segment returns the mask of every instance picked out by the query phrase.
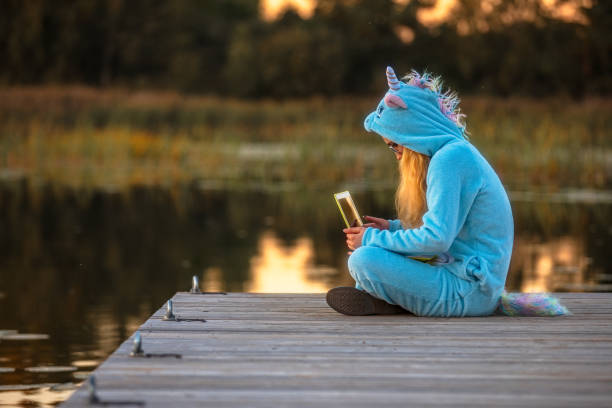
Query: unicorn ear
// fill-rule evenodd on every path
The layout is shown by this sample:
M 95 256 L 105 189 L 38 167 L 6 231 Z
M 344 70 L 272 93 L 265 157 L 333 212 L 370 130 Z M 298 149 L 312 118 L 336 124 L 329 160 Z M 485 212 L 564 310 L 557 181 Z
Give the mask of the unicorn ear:
M 387 93 L 384 98 L 384 101 L 387 106 L 391 108 L 400 108 L 407 109 L 407 106 L 405 102 L 398 95 L 390 93 Z

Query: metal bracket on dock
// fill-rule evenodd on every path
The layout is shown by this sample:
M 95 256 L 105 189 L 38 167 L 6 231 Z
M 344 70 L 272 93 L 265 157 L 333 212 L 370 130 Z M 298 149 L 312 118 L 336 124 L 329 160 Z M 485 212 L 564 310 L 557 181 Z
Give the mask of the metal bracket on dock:
M 172 300 L 168 300 L 167 305 L 167 311 L 165 315 L 162 319 L 162 320 L 167 321 L 175 321 L 177 320 L 176 317 L 173 312 L 173 302 Z
M 201 293 L 201 290 L 200 290 L 198 277 L 195 274 L 192 278 L 192 286 L 190 292 L 190 293 L 194 294 L 198 294 Z
M 198 278 L 195 274 L 192 278 L 192 286 L 189 292 L 191 294 L 219 294 L 226 295 L 226 292 L 205 292 L 201 291 Z
M 123 406 L 144 406 L 147 404 L 143 401 L 114 400 L 102 400 L 98 397 L 95 376 L 90 375 L 87 380 L 88 391 L 89 395 L 88 399 L 89 405 L 114 406 L 118 405 Z
M 171 357 L 179 359 L 182 358 L 182 354 L 172 353 L 145 353 L 142 347 L 142 338 L 140 333 L 136 331 L 134 338 L 132 351 L 130 354 L 131 357 L 157 358 Z
M 173 306 L 173 302 L 170 298 L 167 303 L 167 311 L 162 320 L 165 321 L 188 322 L 206 322 L 206 320 L 201 318 L 178 318 L 174 313 Z
M 95 404 L 100 402 L 100 400 L 98 396 L 97 395 L 97 390 L 95 378 L 93 375 L 90 375 L 87 381 L 89 397 L 89 403 L 91 404 Z

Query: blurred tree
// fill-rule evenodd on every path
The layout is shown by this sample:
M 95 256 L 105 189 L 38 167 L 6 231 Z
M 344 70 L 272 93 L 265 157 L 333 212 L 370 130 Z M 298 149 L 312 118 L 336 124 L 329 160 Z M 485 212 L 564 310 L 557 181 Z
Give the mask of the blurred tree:
M 176 87 L 180 89 L 202 91 L 219 89 L 221 70 L 225 63 L 230 34 L 238 22 L 258 18 L 258 0 L 177 0 L 173 1 L 119 0 L 36 0 L 25 2 L 8 0 L 0 5 L 0 57 L 4 62 L 0 68 L 0 76 L 5 83 L 79 82 L 107 85 L 111 83 Z
M 564 21 L 551 17 L 539 0 L 502 0 L 495 2 L 485 2 L 478 0 L 458 0 L 445 22 L 439 27 L 430 30 L 430 36 L 418 36 L 414 44 L 418 55 L 429 61 L 452 83 L 458 84 L 463 91 L 481 91 L 503 95 L 520 94 L 539 96 L 564 93 L 580 98 L 586 89 L 585 84 L 593 79 L 585 76 L 584 66 L 589 64 L 592 57 L 588 55 L 588 44 L 596 42 L 585 40 L 587 33 L 593 33 L 593 27 L 576 22 Z M 610 75 L 600 71 L 597 76 L 602 79 Z M 444 48 L 444 55 L 434 52 Z M 604 87 L 596 86 L 601 92 Z
M 223 69 L 226 64 L 230 42 L 232 32 L 240 22 L 256 20 L 258 16 L 258 0 L 218 0 L 214 1 L 198 0 L 180 0 L 168 2 L 168 6 L 171 10 L 171 21 L 167 23 L 171 31 L 168 35 L 171 39 L 169 45 L 172 49 L 167 62 L 168 80 L 169 87 L 178 84 L 181 90 L 207 91 L 220 91 L 225 89 Z
M 603 0 L 592 0 L 592 7 L 582 9 L 589 22 L 589 26 L 580 30 L 580 38 L 586 53 L 586 57 L 582 65 L 579 79 L 581 78 L 589 78 L 582 85 L 587 92 L 596 92 L 610 94 L 612 91 L 612 2 Z
M 401 60 L 402 44 L 393 28 L 398 24 L 397 15 L 398 10 L 393 0 L 320 0 L 315 10 L 313 19 L 321 22 L 328 26 L 337 28 L 343 36 L 343 48 L 345 49 L 347 70 L 342 86 L 344 92 L 360 93 L 371 90 L 373 82 L 379 78 L 386 65 L 392 65 Z
M 259 17 L 259 0 L 55 0 L 6 0 L 0 3 L 0 80 L 2 84 L 70 83 L 174 88 L 182 91 L 220 93 L 230 92 L 240 96 L 302 96 L 316 94 L 363 93 L 380 90 L 384 82 L 383 72 L 386 65 L 394 65 L 399 73 L 414 68 L 441 74 L 449 86 L 467 92 L 540 95 L 565 94 L 580 97 L 586 93 L 609 94 L 612 90 L 611 64 L 612 38 L 611 3 L 600 0 L 592 0 L 592 7 L 577 8 L 574 20 L 560 20 L 553 11 L 566 5 L 578 7 L 580 0 L 556 0 L 555 8 L 545 7 L 541 0 L 458 0 L 445 21 L 437 26 L 425 26 L 418 20 L 419 11 L 432 7 L 437 0 L 318 0 L 312 17 L 304 20 L 292 9 L 275 21 L 264 21 Z
M 240 27 L 235 33 L 231 41 L 227 69 L 229 90 L 237 95 L 246 96 L 271 95 L 280 97 L 309 95 L 314 93 L 329 94 L 339 93 L 342 89 L 342 81 L 345 77 L 346 58 L 343 37 L 337 31 L 315 21 L 304 21 L 293 10 L 289 10 L 278 21 L 271 25 L 257 23 Z

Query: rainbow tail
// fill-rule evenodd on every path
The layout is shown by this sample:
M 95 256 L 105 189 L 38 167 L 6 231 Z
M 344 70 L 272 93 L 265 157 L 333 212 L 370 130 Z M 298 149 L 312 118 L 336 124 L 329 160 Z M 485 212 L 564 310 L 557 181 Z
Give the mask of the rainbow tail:
M 501 296 L 497 312 L 504 315 L 513 316 L 551 316 L 570 315 L 571 313 L 567 308 L 560 303 L 559 299 L 547 293 L 509 293 L 504 291 Z

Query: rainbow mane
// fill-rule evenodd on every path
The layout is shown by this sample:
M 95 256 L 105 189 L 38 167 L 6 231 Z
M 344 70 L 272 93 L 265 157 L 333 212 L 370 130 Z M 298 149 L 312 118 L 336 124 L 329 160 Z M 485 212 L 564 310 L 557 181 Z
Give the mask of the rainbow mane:
M 426 71 L 421 75 L 416 70 L 412 69 L 412 71 L 401 79 L 408 85 L 429 90 L 435 93 L 441 112 L 454 123 L 455 123 L 467 140 L 469 134 L 466 130 L 466 126 L 465 121 L 466 115 L 461 112 L 459 106 L 460 100 L 456 92 L 448 90 L 443 92 L 443 84 L 440 76 L 434 76 L 430 73 Z

